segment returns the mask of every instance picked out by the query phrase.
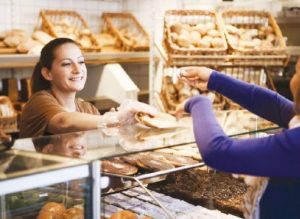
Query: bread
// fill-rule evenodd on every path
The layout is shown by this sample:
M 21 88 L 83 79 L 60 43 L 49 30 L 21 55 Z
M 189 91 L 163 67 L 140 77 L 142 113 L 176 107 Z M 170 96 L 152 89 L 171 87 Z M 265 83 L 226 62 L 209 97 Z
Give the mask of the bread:
M 141 113 L 136 113 L 135 117 L 138 122 L 149 127 L 158 128 L 163 128 L 161 129 L 168 128 L 173 128 L 178 127 L 178 124 L 175 117 L 169 114 L 165 113 L 159 113 L 154 116 L 154 117 L 150 115 L 140 112 Z
M 54 202 L 49 202 L 45 204 L 40 211 L 38 217 L 36 218 L 41 219 L 62 219 L 65 211 L 66 210 L 63 204 Z
M 175 168 L 175 166 L 171 164 L 162 156 L 152 154 L 148 153 L 142 153 L 144 154 L 140 154 L 138 161 L 138 165 L 143 168 L 146 169 L 148 169 L 154 171 L 168 170 L 169 169 Z
M 65 211 L 63 215 L 63 219 L 84 219 L 84 213 L 83 209 L 74 207 L 72 208 L 70 208 Z
M 109 219 L 138 219 L 138 216 L 134 213 L 128 210 L 124 210 L 117 212 L 111 215 Z
M 46 33 L 42 31 L 38 30 L 36 31 L 32 34 L 32 38 L 35 39 L 45 45 L 46 44 L 55 38 L 53 38 L 53 37 Z
M 34 40 L 30 38 L 28 39 L 27 40 L 20 43 L 17 47 L 17 51 L 21 53 L 28 53 L 30 50 L 31 49 L 35 47 L 36 46 L 43 45 L 38 41 Z
M 102 160 L 101 163 L 101 168 L 103 172 L 113 173 L 117 174 L 126 175 L 132 175 L 138 172 L 138 168 L 134 166 L 124 162 L 122 160 L 114 158 L 115 159 L 107 160 Z

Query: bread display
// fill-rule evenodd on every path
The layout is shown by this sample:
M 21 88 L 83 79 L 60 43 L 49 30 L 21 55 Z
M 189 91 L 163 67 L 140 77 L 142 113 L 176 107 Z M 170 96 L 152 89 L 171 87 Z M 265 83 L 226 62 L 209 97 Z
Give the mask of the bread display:
M 199 95 L 199 94 L 207 96 L 212 100 L 214 108 L 219 110 L 224 108 L 225 106 L 225 100 L 223 96 L 217 93 L 210 92 L 206 91 L 205 92 L 191 87 L 182 81 L 177 78 L 178 77 L 173 75 L 176 74 L 174 69 L 166 69 L 165 72 L 165 76 L 163 76 L 162 83 L 162 87 L 160 97 L 163 103 L 163 107 L 165 107 L 165 111 L 170 113 L 174 112 L 177 106 L 187 99 L 193 96 Z
M 103 13 L 102 16 L 104 23 L 102 32 L 111 34 L 117 41 L 115 45 L 120 48 L 124 51 L 148 51 L 150 42 L 148 34 L 137 20 L 132 14 L 128 13 Z
M 170 10 L 165 13 L 164 24 L 164 30 L 165 38 L 164 42 L 168 52 L 176 54 L 203 54 L 214 53 L 218 52 L 223 53 L 226 51 L 227 47 L 226 41 L 224 35 L 219 19 L 214 11 L 190 10 Z
M 45 32 L 54 37 L 64 37 L 72 39 L 77 42 L 80 46 L 82 50 L 87 51 L 101 51 L 100 47 L 93 33 L 89 30 L 88 25 L 81 15 L 74 11 L 52 10 L 41 10 L 40 15 L 42 19 L 41 30 Z
M 269 53 L 276 53 L 283 52 L 285 48 L 285 43 L 283 39 L 282 34 L 275 20 L 270 13 L 264 11 L 246 10 L 226 10 L 221 13 L 226 37 L 230 46 L 234 52 L 238 52 L 250 54 Z

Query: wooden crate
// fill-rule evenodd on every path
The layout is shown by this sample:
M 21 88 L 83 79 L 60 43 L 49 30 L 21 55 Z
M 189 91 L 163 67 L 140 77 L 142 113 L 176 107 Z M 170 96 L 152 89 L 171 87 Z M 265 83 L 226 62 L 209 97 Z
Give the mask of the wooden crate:
M 220 12 L 221 21 L 223 25 L 226 38 L 231 49 L 234 54 L 239 54 L 261 55 L 266 54 L 282 54 L 286 52 L 286 45 L 284 40 L 280 29 L 272 15 L 268 12 L 264 11 L 246 10 L 225 10 Z M 234 35 L 235 30 L 232 26 L 237 28 L 238 32 Z M 251 39 L 246 39 L 251 36 Z M 267 37 L 265 40 L 265 36 Z
M 16 130 L 17 128 L 17 114 L 13 107 L 13 106 L 10 99 L 6 96 L 0 96 L 0 130 L 1 128 L 4 132 L 7 130 Z
M 101 49 L 93 33 L 89 29 L 88 25 L 84 18 L 81 15 L 74 11 L 56 10 L 40 10 L 41 24 L 41 29 L 45 32 L 55 37 L 67 37 L 72 39 L 76 41 L 80 46 L 83 51 L 87 52 L 100 51 Z
M 103 29 L 104 32 L 109 32 L 118 39 L 119 45 L 123 50 L 128 51 L 149 51 L 149 42 L 150 42 L 148 33 L 144 29 L 142 26 L 132 14 L 128 13 L 103 13 L 102 18 L 104 22 Z
M 191 57 L 191 59 L 193 55 L 217 55 L 226 54 L 227 48 L 227 44 L 222 26 L 219 18 L 215 11 L 199 10 L 170 10 L 166 12 L 164 18 L 164 36 L 163 43 L 166 49 L 168 54 L 173 55 L 187 55 Z M 217 47 L 212 47 L 210 44 L 208 48 L 202 47 L 196 47 L 192 44 L 187 48 L 180 46 L 173 41 L 176 39 L 172 33 L 171 29 L 175 27 L 179 24 L 192 32 L 196 31 L 200 32 L 200 37 L 198 41 L 199 43 L 205 37 L 210 36 L 205 33 L 205 29 L 208 31 L 213 29 L 219 33 L 219 36 L 213 37 L 211 36 L 212 39 L 217 38 L 223 43 Z M 208 28 L 212 25 L 211 29 Z M 179 36 L 177 40 L 178 41 Z M 193 40 L 196 41 L 196 39 Z

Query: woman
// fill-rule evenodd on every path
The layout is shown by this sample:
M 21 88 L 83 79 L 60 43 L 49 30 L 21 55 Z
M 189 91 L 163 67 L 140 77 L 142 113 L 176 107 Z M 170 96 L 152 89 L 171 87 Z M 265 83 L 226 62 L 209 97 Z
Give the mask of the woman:
M 192 114 L 195 138 L 201 154 L 206 164 L 216 169 L 227 172 L 265 177 L 266 178 L 257 178 L 246 197 L 246 202 L 244 214 L 246 218 L 300 218 L 300 112 L 300 61 L 299 59 L 296 68 L 296 72 L 291 82 L 290 87 L 294 97 L 295 103 L 288 100 L 273 91 L 240 81 L 208 68 L 204 67 L 192 67 L 182 68 L 180 75 L 183 80 L 190 85 L 202 89 L 207 89 L 215 91 L 231 99 L 250 111 L 266 119 L 275 123 L 284 128 L 290 128 L 278 134 L 262 138 L 250 139 L 232 139 L 225 135 L 222 129 L 217 122 L 213 110 L 211 101 L 207 98 L 203 96 L 193 97 L 177 108 L 176 112 L 178 117 L 185 111 Z
M 32 96 L 24 108 L 21 116 L 20 125 L 20 138 L 37 136 L 95 129 L 98 127 L 102 127 L 118 125 L 120 121 L 125 120 L 128 115 L 134 111 L 139 110 L 153 114 L 153 110 L 146 108 L 144 104 L 136 102 L 132 104 L 134 107 L 127 107 L 125 112 L 110 112 L 100 116 L 99 112 L 92 104 L 83 101 L 76 98 L 76 93 L 84 88 L 87 76 L 87 70 L 83 56 L 77 44 L 72 40 L 68 38 L 58 38 L 51 41 L 42 49 L 40 59 L 36 65 L 31 80 Z

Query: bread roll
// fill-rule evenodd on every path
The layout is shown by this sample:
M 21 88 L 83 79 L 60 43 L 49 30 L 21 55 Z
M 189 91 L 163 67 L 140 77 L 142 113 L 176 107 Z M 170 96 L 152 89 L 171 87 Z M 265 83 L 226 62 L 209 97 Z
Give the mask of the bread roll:
M 215 37 L 219 37 L 220 36 L 220 32 L 214 29 L 212 29 L 208 31 L 207 34 L 208 36 Z
M 201 35 L 197 30 L 196 32 L 195 30 L 190 33 L 190 38 L 191 42 L 193 45 L 197 45 L 198 41 L 201 39 Z
M 34 32 L 32 36 L 32 38 L 40 42 L 45 45 L 46 44 L 55 38 L 53 38 L 53 37 L 46 33 L 42 31 L 38 30 Z
M 54 202 L 47 202 L 42 208 L 39 213 L 38 219 L 43 219 L 47 218 L 56 219 L 62 219 L 65 211 L 66 210 L 63 204 L 58 203 Z
M 228 33 L 235 35 L 238 34 L 238 28 L 230 24 L 226 24 L 228 25 L 225 25 L 225 27 Z
M 21 53 L 28 53 L 30 49 L 34 48 L 36 46 L 43 45 L 38 41 L 34 40 L 30 38 L 29 39 L 25 41 L 20 43 L 17 47 L 17 51 Z
M 218 37 L 214 38 L 213 38 L 211 42 L 212 46 L 212 47 L 216 48 L 220 48 L 224 47 L 224 43 L 222 38 Z
M 16 47 L 21 43 L 28 40 L 29 38 L 29 36 L 27 35 L 23 36 L 25 35 L 10 35 L 12 36 L 5 37 L 4 42 L 7 46 L 12 47 Z

